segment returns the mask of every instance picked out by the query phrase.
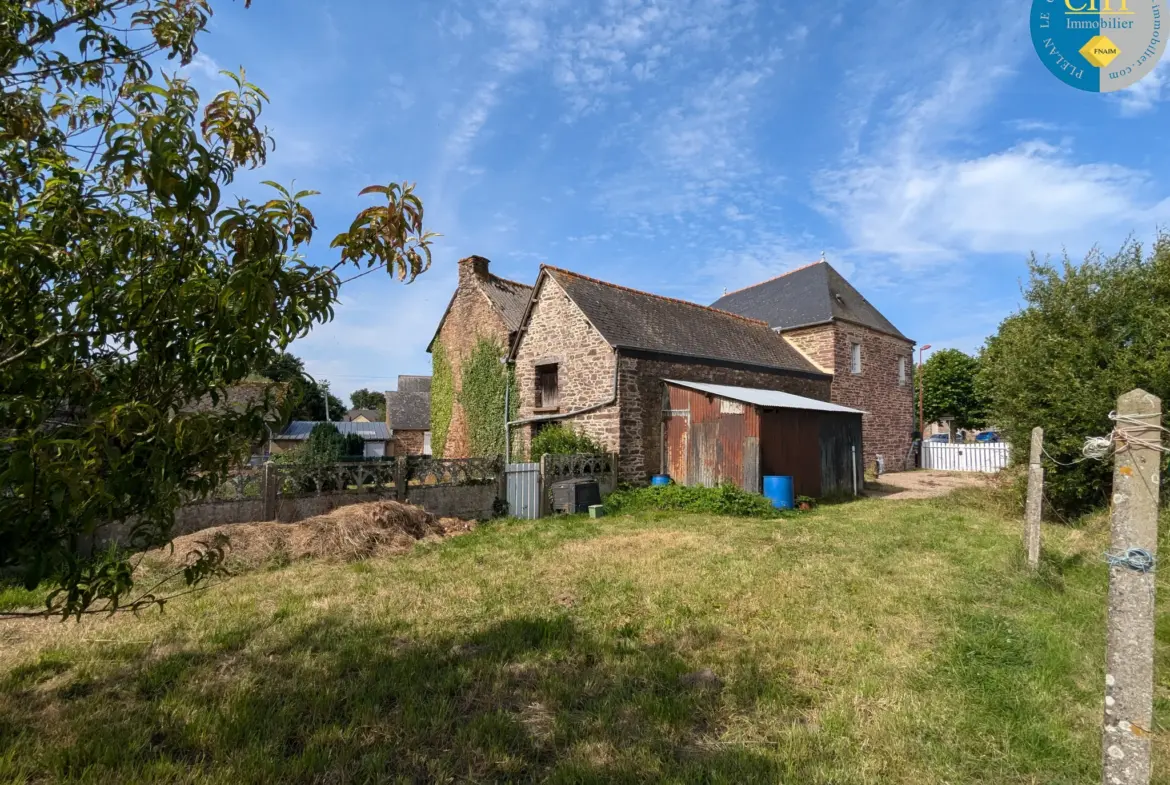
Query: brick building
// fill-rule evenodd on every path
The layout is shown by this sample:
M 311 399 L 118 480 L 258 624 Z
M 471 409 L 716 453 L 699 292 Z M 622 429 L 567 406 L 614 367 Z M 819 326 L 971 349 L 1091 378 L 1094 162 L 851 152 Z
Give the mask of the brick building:
M 426 351 L 434 353 L 437 344 L 441 344 L 452 374 L 452 380 L 455 387 L 451 417 L 442 458 L 471 458 L 466 416 L 459 402 L 462 380 L 462 365 L 481 338 L 497 342 L 504 354 L 512 343 L 532 290 L 531 286 L 497 277 L 489 272 L 489 259 L 473 255 L 458 262 L 458 286 Z
M 567 422 L 619 456 L 619 475 L 623 481 L 639 482 L 662 470 L 664 455 L 662 439 L 664 378 L 782 391 L 828 401 L 833 379 L 772 330 L 765 322 L 688 302 L 632 290 L 545 265 L 539 275 L 509 356 L 515 364 L 520 409 L 513 436 L 523 454 L 533 434 L 550 422 Z
M 832 374 L 831 402 L 863 410 L 864 463 L 870 467 L 880 454 L 888 471 L 902 470 L 912 442 L 914 396 L 912 380 L 913 341 L 905 336 L 828 263 L 822 260 L 765 282 L 722 296 L 712 306 L 768 322 L 769 326 L 802 352 L 821 371 Z

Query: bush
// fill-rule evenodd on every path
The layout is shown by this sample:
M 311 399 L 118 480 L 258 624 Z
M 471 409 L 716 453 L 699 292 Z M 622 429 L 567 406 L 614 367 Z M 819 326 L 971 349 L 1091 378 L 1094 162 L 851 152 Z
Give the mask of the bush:
M 1047 264 L 1033 258 L 1023 309 L 1004 321 L 983 352 L 980 381 L 990 400 L 990 419 L 1012 442 L 1015 463 L 1026 464 L 1032 427 L 1043 426 L 1046 453 L 1064 466 L 1048 462 L 1045 492 L 1055 510 L 1065 517 L 1084 513 L 1108 503 L 1112 477 L 1112 460 L 1081 460 L 1085 437 L 1108 435 L 1114 426 L 1108 417 L 1120 395 L 1138 386 L 1165 399 L 1170 393 L 1170 264 L 1170 238 L 1162 236 L 1149 254 L 1135 244 L 1110 259 L 1092 254 L 1082 263 Z
M 785 516 L 785 512 L 774 507 L 770 501 L 761 495 L 747 492 L 731 484 L 727 484 L 714 488 L 672 485 L 619 489 L 605 499 L 605 508 L 609 514 L 624 514 L 647 511 L 665 510 L 739 517 L 766 518 L 777 518 Z
M 530 454 L 535 461 L 545 454 L 556 455 L 575 455 L 579 454 L 600 455 L 604 453 L 603 448 L 596 442 L 587 436 L 576 432 L 564 424 L 558 424 L 545 427 L 531 440 Z

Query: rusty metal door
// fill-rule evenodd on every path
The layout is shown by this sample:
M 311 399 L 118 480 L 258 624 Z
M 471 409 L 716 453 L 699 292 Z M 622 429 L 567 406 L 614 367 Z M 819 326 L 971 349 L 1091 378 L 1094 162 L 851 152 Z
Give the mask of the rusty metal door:
M 668 475 L 680 484 L 688 484 L 687 463 L 688 435 L 689 425 L 689 410 L 675 410 L 665 413 L 665 443 L 666 455 L 665 468 Z

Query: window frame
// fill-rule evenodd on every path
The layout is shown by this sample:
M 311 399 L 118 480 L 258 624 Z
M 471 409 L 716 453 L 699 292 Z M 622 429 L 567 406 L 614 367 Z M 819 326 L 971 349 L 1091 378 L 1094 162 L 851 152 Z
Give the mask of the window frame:
M 534 366 L 534 411 L 551 411 L 559 409 L 559 362 L 539 363 Z M 553 396 L 552 401 L 546 400 L 549 389 L 545 382 L 550 376 L 553 381 L 552 390 Z
M 898 382 L 899 386 L 906 386 L 908 379 L 908 359 L 904 356 L 900 356 L 898 359 Z
M 861 375 L 863 371 L 862 358 L 862 344 L 858 341 L 850 341 L 850 372 L 854 375 Z

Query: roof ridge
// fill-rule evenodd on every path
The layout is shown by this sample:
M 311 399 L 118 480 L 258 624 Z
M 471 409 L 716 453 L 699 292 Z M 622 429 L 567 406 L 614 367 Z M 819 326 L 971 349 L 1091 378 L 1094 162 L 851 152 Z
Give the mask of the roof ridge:
M 532 289 L 533 285 L 501 277 L 490 272 L 485 275 L 490 278 L 501 282 L 530 289 Z
M 770 278 L 726 293 L 722 295 L 719 299 L 770 283 L 802 270 L 821 264 L 829 265 L 828 261 L 822 258 L 812 262 L 802 265 Z
M 665 301 L 686 305 L 738 319 L 753 324 L 769 327 L 766 321 L 745 316 L 721 309 L 703 305 L 694 302 L 652 293 L 617 284 L 551 265 L 542 264 L 541 268 L 561 273 L 613 288 Z

